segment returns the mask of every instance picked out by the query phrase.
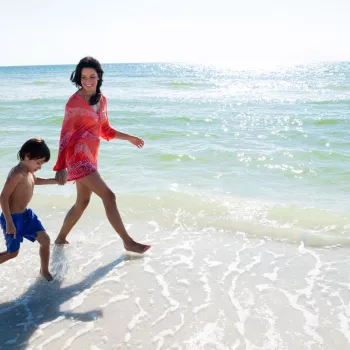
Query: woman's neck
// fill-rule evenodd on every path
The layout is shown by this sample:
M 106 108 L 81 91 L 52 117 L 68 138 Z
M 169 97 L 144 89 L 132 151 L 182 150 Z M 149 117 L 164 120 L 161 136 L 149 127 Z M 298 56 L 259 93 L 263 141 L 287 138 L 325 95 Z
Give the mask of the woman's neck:
M 78 93 L 83 99 L 89 103 L 90 99 L 96 92 L 97 91 L 93 92 L 95 93 L 89 92 L 84 91 L 84 89 L 80 89 L 78 92 Z
M 96 94 L 96 90 L 93 92 L 88 92 L 83 89 L 80 90 L 80 91 L 83 96 L 85 97 L 89 97 L 89 98 L 94 95 Z

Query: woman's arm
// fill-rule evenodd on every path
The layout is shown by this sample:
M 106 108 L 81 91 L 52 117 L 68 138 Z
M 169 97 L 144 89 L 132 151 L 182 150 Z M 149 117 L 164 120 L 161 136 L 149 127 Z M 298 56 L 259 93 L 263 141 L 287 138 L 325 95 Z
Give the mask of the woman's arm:
M 101 124 L 101 137 L 107 140 L 108 141 L 112 139 L 115 139 L 126 140 L 133 144 L 139 148 L 142 148 L 144 144 L 143 140 L 135 136 L 125 133 L 119 131 L 114 128 L 109 124 L 107 108 L 107 100 L 105 96 L 102 96 L 103 99 L 101 107 L 102 109 L 102 115 L 104 118 Z
M 114 138 L 117 139 L 126 140 L 133 144 L 139 148 L 142 148 L 144 145 L 144 141 L 141 139 L 135 136 L 117 131 L 116 130 L 116 134 Z
M 59 148 L 57 160 L 55 165 L 53 169 L 56 173 L 55 179 L 59 185 L 63 185 L 66 183 L 67 175 L 67 158 L 66 160 L 67 147 L 68 147 L 75 130 L 75 121 L 74 114 L 69 106 L 70 101 L 67 102 L 65 109 L 65 114 L 60 135 Z

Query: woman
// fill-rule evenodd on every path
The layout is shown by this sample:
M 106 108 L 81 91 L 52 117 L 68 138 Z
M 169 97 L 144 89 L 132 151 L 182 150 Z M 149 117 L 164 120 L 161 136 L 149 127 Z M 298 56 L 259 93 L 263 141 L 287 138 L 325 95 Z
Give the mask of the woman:
M 102 199 L 108 220 L 123 241 L 125 249 L 134 252 L 143 253 L 151 247 L 135 242 L 127 233 L 117 208 L 115 195 L 101 177 L 97 169 L 97 157 L 101 137 L 108 141 L 112 139 L 126 140 L 139 148 L 143 147 L 144 141 L 137 137 L 119 132 L 109 125 L 107 111 L 107 100 L 100 90 L 103 80 L 103 71 L 99 62 L 91 57 L 85 57 L 78 64 L 70 79 L 79 89 L 76 93 L 71 96 L 66 105 L 64 119 L 61 132 L 58 158 L 54 168 L 58 182 L 63 185 L 66 181 L 75 181 L 77 192 L 76 202 L 66 215 L 63 225 L 56 239 L 55 244 L 68 244 L 66 237 L 82 215 L 89 203 L 92 191 Z

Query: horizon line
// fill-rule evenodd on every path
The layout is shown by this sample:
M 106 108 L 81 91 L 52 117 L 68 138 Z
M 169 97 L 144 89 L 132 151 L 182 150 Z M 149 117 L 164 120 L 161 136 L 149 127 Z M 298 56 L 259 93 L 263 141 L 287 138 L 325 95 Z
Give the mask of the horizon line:
M 173 63 L 180 64 L 189 64 L 192 62 L 180 61 L 154 61 L 136 62 L 138 61 L 132 62 L 104 62 L 100 61 L 101 65 L 116 64 L 121 64 L 119 65 L 126 64 L 175 64 Z M 74 66 L 78 64 L 79 63 L 60 63 L 62 64 L 56 63 L 52 63 L 54 64 L 28 64 L 20 65 L 22 64 L 10 65 L 0 65 L 0 68 L 23 67 L 35 67 L 56 66 Z
M 218 63 L 211 62 L 203 63 L 205 62 L 178 61 L 160 61 L 130 62 L 101 62 L 102 65 L 121 65 L 144 64 L 186 64 L 197 65 L 214 66 L 218 66 L 227 65 L 225 63 L 217 62 Z M 315 61 L 310 61 L 300 62 L 302 61 L 294 62 L 277 62 L 274 64 L 275 66 L 298 65 L 320 64 L 325 63 L 350 63 L 350 60 L 319 60 L 321 61 L 313 60 Z M 35 67 L 61 66 L 76 66 L 78 63 L 63 63 L 61 64 L 56 63 L 52 64 L 35 64 L 13 65 L 0 65 L 0 68 L 4 68 Z

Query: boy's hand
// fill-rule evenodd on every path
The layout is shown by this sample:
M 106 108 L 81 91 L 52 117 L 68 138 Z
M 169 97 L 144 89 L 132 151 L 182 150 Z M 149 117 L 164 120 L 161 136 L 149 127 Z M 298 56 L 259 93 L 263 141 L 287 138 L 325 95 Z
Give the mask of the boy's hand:
M 15 239 L 16 239 L 16 228 L 13 222 L 9 223 L 6 223 L 6 233 L 9 234 L 13 234 Z
M 141 139 L 137 137 L 133 136 L 131 136 L 128 141 L 138 147 L 138 148 L 142 148 L 144 145 L 144 141 Z

